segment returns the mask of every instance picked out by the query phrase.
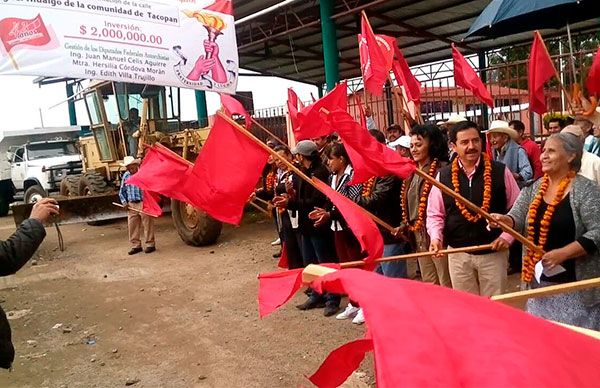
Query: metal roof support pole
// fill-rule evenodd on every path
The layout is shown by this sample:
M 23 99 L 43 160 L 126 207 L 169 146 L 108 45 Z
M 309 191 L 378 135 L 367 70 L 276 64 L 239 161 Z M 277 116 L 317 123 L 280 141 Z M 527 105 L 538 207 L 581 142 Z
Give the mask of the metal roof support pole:
M 485 70 L 487 66 L 486 61 L 486 51 L 478 51 L 478 65 L 480 73 L 480 78 L 485 85 L 487 81 L 487 71 Z M 481 104 L 482 120 L 482 125 L 484 130 L 487 130 L 489 125 L 489 121 L 488 106 L 484 103 Z
M 76 113 L 75 104 L 72 98 L 74 94 L 73 83 L 67 82 L 65 83 L 66 87 L 66 92 L 68 101 L 68 105 L 69 121 L 71 126 L 76 126 L 77 124 L 77 120 Z
M 324 96 L 324 92 L 325 84 L 320 84 L 322 85 L 317 85 L 318 95 L 318 97 L 319 99 L 323 97 Z
M 208 126 L 208 115 L 206 99 L 206 95 L 205 91 L 201 90 L 195 90 L 196 109 L 197 113 L 198 122 L 201 129 L 202 128 Z
M 320 12 L 322 35 L 322 42 L 324 62 L 325 72 L 325 80 L 328 91 L 332 90 L 339 81 L 339 53 L 337 43 L 337 38 L 335 21 L 332 18 L 335 2 L 335 0 L 320 0 Z

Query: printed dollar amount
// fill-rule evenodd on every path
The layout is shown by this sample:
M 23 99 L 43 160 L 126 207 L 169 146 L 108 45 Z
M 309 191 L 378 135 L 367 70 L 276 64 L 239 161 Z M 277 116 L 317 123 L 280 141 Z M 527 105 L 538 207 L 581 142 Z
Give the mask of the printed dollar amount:
M 98 28 L 94 26 L 89 26 L 81 25 L 78 32 L 83 36 L 90 36 L 100 38 L 108 38 L 114 40 L 148 43 L 161 45 L 164 39 L 161 36 L 152 34 L 146 34 L 141 32 L 131 31 L 123 31 L 119 29 L 109 28 Z

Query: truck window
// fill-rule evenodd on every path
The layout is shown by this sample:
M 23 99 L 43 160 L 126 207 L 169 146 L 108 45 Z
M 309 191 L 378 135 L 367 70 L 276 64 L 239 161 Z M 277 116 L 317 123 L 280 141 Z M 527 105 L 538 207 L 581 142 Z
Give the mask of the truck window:
M 78 155 L 79 153 L 74 143 L 70 142 L 57 142 L 53 143 L 29 144 L 27 147 L 27 154 L 28 160 L 32 160 L 56 157 L 74 155 Z
M 24 149 L 25 148 L 18 148 L 15 153 L 14 162 L 18 163 L 23 161 Z

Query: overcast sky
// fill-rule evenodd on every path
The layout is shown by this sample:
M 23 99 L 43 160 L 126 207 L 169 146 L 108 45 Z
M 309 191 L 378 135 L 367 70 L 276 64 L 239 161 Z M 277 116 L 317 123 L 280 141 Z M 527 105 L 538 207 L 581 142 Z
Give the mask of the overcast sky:
M 41 119 L 45 127 L 69 125 L 68 107 L 66 103 L 50 109 L 50 107 L 66 100 L 65 84 L 61 83 L 39 87 L 31 82 L 36 77 L 20 76 L 0 76 L 0 130 L 11 130 L 28 129 L 41 126 Z M 310 100 L 310 92 L 317 98 L 317 88 L 313 86 L 272 77 L 240 77 L 237 91 L 253 91 L 255 109 L 278 106 L 286 104 L 288 87 L 292 87 L 303 101 Z M 182 90 L 182 120 L 196 120 L 196 113 L 194 92 L 190 90 Z M 208 114 L 213 114 L 220 106 L 218 95 L 211 92 L 207 92 Z M 82 105 L 77 111 L 78 124 L 83 125 L 88 123 L 87 115 Z

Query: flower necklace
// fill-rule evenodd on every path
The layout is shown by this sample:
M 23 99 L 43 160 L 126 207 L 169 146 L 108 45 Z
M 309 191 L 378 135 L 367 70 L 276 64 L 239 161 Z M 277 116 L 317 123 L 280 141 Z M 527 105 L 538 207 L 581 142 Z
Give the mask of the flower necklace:
M 488 212 L 490 208 L 492 185 L 491 171 L 492 165 L 490 158 L 487 154 L 483 154 L 484 168 L 483 176 L 484 178 L 484 182 L 483 201 L 481 207 L 482 211 Z M 456 205 L 465 219 L 473 223 L 478 221 L 483 217 L 479 214 L 473 215 L 459 200 L 455 200 Z M 460 193 L 460 184 L 458 176 L 459 169 L 458 158 L 457 158 L 452 162 L 451 173 L 451 178 L 454 189 L 455 192 Z
M 423 227 L 424 223 L 428 197 L 432 185 L 429 181 L 425 181 L 420 196 L 418 208 L 418 214 L 414 224 L 410 224 L 408 212 L 407 194 L 408 188 L 407 180 L 404 180 L 402 184 L 401 194 L 402 204 L 402 214 L 403 224 L 407 226 L 410 231 L 414 232 L 418 231 Z M 438 160 L 434 159 L 429 168 L 428 175 L 433 177 L 437 169 Z
M 367 197 L 371 196 L 373 189 L 375 183 L 376 177 L 372 177 L 367 180 L 367 181 L 363 183 L 361 194 L 362 197 Z
M 265 190 L 268 192 L 273 191 L 275 186 L 276 178 L 276 173 L 272 171 L 268 173 L 265 180 Z
M 528 217 L 528 233 L 527 237 L 529 241 L 540 247 L 544 248 L 547 241 L 548 234 L 551 220 L 556 207 L 563 198 L 568 187 L 575 174 L 571 171 L 563 178 L 559 184 L 556 195 L 551 204 L 548 204 L 547 208 L 540 222 L 540 227 L 537 244 L 535 240 L 535 230 L 536 232 L 535 222 L 537 217 L 538 209 L 549 186 L 549 177 L 546 173 L 542 179 L 539 189 L 530 206 Z M 532 281 L 535 266 L 541 259 L 544 253 L 539 251 L 534 251 L 528 248 L 523 259 L 523 265 L 521 277 L 523 281 L 528 282 Z

